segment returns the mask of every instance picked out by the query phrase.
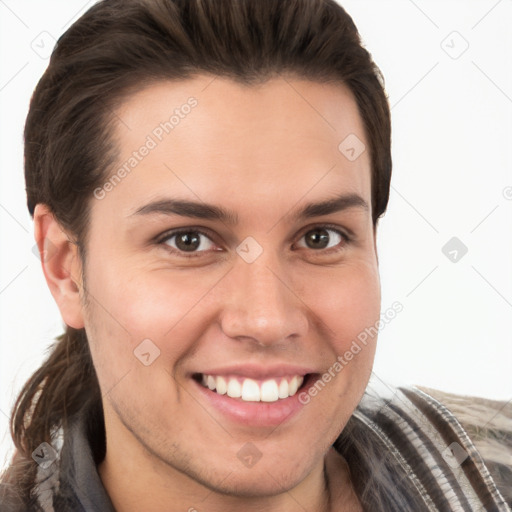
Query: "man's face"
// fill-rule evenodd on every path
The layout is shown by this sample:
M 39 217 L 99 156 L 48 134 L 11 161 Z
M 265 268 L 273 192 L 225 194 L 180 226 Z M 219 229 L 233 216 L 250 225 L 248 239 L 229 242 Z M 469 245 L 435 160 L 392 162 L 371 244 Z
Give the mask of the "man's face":
M 116 141 L 120 150 L 115 175 L 92 199 L 86 275 L 88 306 L 83 309 L 84 321 L 103 397 L 107 434 L 107 450 L 116 449 L 127 455 L 122 464 L 145 460 L 159 475 L 177 471 L 211 488 L 250 494 L 273 493 L 299 483 L 322 459 L 358 404 L 369 378 L 375 350 L 375 337 L 345 358 L 360 333 L 380 319 L 380 286 L 371 211 L 370 157 L 363 127 L 354 99 L 345 87 L 279 77 L 259 86 L 242 86 L 226 79 L 200 76 L 186 81 L 157 83 L 134 95 L 117 111 Z M 310 208 L 301 216 L 305 206 L 342 197 L 358 195 L 369 207 L 356 203 L 335 211 Z M 196 207 L 181 205 L 181 215 L 168 201 L 195 202 Z M 221 220 L 212 214 L 222 211 L 232 215 Z M 295 387 L 304 379 L 301 388 L 292 396 Z

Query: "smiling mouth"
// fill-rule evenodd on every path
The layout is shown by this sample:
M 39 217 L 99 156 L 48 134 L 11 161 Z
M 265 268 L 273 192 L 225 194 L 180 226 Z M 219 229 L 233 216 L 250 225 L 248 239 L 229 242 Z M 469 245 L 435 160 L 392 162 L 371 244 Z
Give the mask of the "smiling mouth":
M 191 377 L 204 387 L 220 395 L 226 395 L 232 398 L 245 402 L 275 402 L 286 399 L 295 395 L 304 386 L 310 374 L 303 375 L 295 375 L 259 380 L 237 376 L 222 375 L 224 376 L 197 373 Z

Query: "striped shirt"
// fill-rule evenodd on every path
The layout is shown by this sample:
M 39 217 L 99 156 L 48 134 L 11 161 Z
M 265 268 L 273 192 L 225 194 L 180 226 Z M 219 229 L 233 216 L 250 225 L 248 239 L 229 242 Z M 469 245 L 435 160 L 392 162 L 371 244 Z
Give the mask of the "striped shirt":
M 388 397 L 367 390 L 355 412 L 334 446 L 346 459 L 350 468 L 359 467 L 354 485 L 362 487 L 361 482 L 365 482 L 366 488 L 379 487 L 389 489 L 395 486 L 396 492 L 369 492 L 370 503 L 366 503 L 367 510 L 440 511 L 462 511 L 466 512 L 495 511 L 511 511 L 498 489 L 484 461 L 456 417 L 438 401 L 416 387 L 398 387 L 391 390 Z M 366 445 L 363 450 L 350 437 L 361 437 L 362 432 L 367 433 Z

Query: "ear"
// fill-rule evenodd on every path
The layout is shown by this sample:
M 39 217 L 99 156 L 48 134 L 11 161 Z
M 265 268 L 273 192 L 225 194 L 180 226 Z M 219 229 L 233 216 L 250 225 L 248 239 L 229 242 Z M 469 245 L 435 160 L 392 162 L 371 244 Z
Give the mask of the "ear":
M 46 204 L 37 204 L 34 211 L 34 234 L 38 249 L 44 275 L 51 293 L 59 308 L 62 318 L 67 325 L 76 329 L 84 328 L 82 309 L 82 304 L 80 298 L 82 286 L 82 269 L 77 246 L 70 238 L 57 221 Z

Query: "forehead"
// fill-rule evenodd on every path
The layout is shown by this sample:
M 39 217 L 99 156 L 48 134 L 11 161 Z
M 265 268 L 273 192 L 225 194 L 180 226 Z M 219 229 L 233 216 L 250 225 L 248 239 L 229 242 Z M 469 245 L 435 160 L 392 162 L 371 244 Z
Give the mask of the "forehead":
M 370 202 L 370 157 L 362 120 L 352 93 L 343 84 L 325 84 L 280 76 L 258 85 L 244 85 L 225 78 L 200 75 L 190 80 L 157 82 L 129 97 L 115 113 L 118 120 L 114 134 L 120 151 L 113 173 L 124 167 L 123 178 L 109 195 L 109 201 L 128 216 L 138 199 L 151 199 L 169 193 L 208 200 L 216 198 L 234 202 L 243 196 L 245 206 L 262 207 L 265 197 L 270 204 L 278 197 L 283 203 L 296 202 L 307 195 L 311 198 L 354 191 Z M 346 152 L 347 145 L 355 147 L 357 158 Z

